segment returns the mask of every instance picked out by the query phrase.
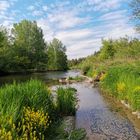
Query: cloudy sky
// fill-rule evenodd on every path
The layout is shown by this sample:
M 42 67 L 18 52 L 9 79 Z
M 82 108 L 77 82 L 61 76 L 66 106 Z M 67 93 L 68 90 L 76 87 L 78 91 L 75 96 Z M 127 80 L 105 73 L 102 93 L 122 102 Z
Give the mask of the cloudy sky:
M 11 28 L 13 23 L 21 21 L 23 19 L 36 20 L 39 26 L 42 27 L 46 41 L 50 41 L 55 37 L 61 40 L 67 48 L 67 54 L 69 59 L 75 58 L 82 57 L 92 54 L 96 51 L 101 47 L 101 38 L 118 38 L 127 35 L 133 37 L 137 36 L 134 30 L 134 23 L 130 22 L 130 7 L 128 6 L 131 0 L 0 0 L 0 24 L 5 26 Z

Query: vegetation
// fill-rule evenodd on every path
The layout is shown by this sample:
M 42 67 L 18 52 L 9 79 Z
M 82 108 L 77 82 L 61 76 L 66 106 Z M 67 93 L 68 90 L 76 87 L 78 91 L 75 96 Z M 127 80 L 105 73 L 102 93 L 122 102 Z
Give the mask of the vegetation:
M 79 64 L 80 63 L 84 60 L 86 59 L 84 58 L 78 58 L 80 59 L 76 59 L 68 60 L 68 67 L 70 68 L 74 68 L 74 66 Z
M 80 82 L 84 80 L 84 77 L 78 76 L 74 77 L 68 77 L 68 80 L 72 81 L 71 80 L 73 81 Z
M 137 110 L 140 111 L 140 82 L 140 72 L 139 74 L 140 68 L 140 42 L 138 39 L 134 38 L 135 39 L 130 39 L 127 37 L 123 38 L 121 38 L 117 40 L 103 40 L 102 45 L 103 45 L 99 52 L 86 58 L 86 60 L 79 64 L 77 67 L 82 69 L 83 73 L 93 78 L 93 79 L 97 79 L 98 76 L 100 81 L 100 86 L 102 90 L 115 97 L 119 100 L 123 100 L 127 103 L 129 103 L 133 110 Z
M 67 70 L 67 57 L 65 53 L 66 49 L 62 43 L 62 42 L 57 39 L 53 39 L 53 41 L 47 45 L 47 44 L 44 39 L 43 32 L 41 28 L 37 26 L 37 22 L 33 21 L 24 20 L 19 23 L 14 24 L 10 35 L 4 27 L 0 27 L 0 72 L 19 72 L 34 71 L 55 70 Z
M 55 103 L 54 97 L 51 93 L 51 91 L 47 88 L 45 84 L 40 81 L 36 80 L 31 80 L 24 83 L 14 83 L 11 85 L 4 85 L 6 86 L 0 88 L 0 112 L 1 116 L 0 121 L 0 139 L 3 140 L 22 140 L 26 139 L 28 140 L 32 139 L 39 140 L 43 140 L 50 137 L 53 128 L 53 132 L 55 133 L 59 130 L 58 129 L 56 129 L 61 127 L 58 120 L 60 120 L 60 114 L 58 117 L 57 113 L 65 115 L 71 115 L 75 113 L 76 107 L 77 102 L 75 89 L 69 88 L 64 89 L 62 88 L 58 88 L 57 93 L 57 98 Z M 73 130 L 73 137 L 82 131 L 80 130 Z M 67 136 L 63 135 L 63 139 L 67 139 L 71 134 L 67 133 Z M 62 134 L 58 133 L 57 135 L 53 135 L 53 139 L 55 139 L 60 135 Z M 57 128 L 53 126 L 57 124 Z M 65 130 L 63 130 L 63 133 L 65 133 Z M 78 136 L 81 137 L 81 135 Z
M 61 87 L 59 89 L 58 87 L 57 94 L 57 108 L 58 112 L 62 114 L 63 115 L 74 115 L 76 110 L 76 104 L 77 106 L 76 101 L 77 99 L 75 94 L 76 90 L 72 88 L 67 88 L 65 89 Z
M 65 53 L 66 49 L 66 48 L 62 43 L 62 42 L 57 39 L 53 39 L 52 43 L 51 41 L 50 44 L 49 43 L 47 51 L 48 57 L 48 69 L 51 70 L 66 70 L 68 69 L 67 62 L 67 57 Z
M 132 14 L 132 19 L 135 20 L 136 26 L 136 31 L 140 32 L 140 1 L 138 0 L 132 0 L 131 4 L 129 5 L 131 5 L 133 16 Z

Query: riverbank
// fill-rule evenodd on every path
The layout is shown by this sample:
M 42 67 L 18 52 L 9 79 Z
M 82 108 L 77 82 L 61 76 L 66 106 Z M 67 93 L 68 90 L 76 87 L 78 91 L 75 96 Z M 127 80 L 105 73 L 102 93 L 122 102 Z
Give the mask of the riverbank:
M 120 114 L 121 113 L 110 109 L 111 105 L 109 105 L 107 101 L 104 100 L 104 98 L 98 89 L 99 88 L 93 88 L 93 86 L 91 83 L 87 82 L 83 82 L 79 83 L 73 83 L 71 86 L 77 89 L 78 97 L 79 101 L 78 103 L 79 107 L 76 113 L 76 128 L 83 128 L 86 130 L 88 139 L 91 140 L 95 139 L 98 140 L 108 139 L 106 140 L 112 139 L 135 140 L 137 140 L 138 136 L 138 135 L 135 130 L 132 123 L 128 120 L 128 118 Z
M 1 113 L 0 126 L 1 124 L 0 131 L 0 139 L 14 139 L 16 140 L 20 138 L 21 140 L 26 138 L 27 139 L 41 139 L 43 140 L 47 138 L 49 140 L 63 139 L 82 140 L 83 137 L 85 137 L 85 131 L 80 129 L 75 129 L 74 124 L 75 124 L 74 117 L 76 110 L 77 102 L 76 89 L 69 87 L 57 87 L 54 94 L 52 94 L 52 91 L 45 83 L 38 80 L 31 80 L 23 83 L 19 83 L 15 82 L 13 84 L 7 85 L 0 87 L 0 107 Z

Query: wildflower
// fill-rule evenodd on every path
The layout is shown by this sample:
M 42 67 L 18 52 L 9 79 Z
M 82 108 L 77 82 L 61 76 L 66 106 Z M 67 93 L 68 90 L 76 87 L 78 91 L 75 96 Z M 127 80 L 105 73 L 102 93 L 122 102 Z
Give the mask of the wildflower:
M 117 90 L 119 93 L 123 93 L 125 91 L 126 87 L 125 83 L 123 82 L 121 82 L 117 84 Z
M 134 89 L 134 92 L 140 92 L 140 86 L 136 86 Z
M 101 74 L 100 81 L 102 81 L 106 78 L 107 74 Z

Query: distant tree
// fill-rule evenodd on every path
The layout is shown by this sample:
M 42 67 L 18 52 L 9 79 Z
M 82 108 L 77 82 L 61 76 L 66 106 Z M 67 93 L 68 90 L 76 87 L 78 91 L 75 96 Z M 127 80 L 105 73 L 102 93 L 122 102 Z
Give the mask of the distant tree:
M 103 47 L 101 48 L 100 55 L 101 60 L 102 59 L 106 59 L 113 58 L 115 53 L 115 50 L 113 45 L 113 41 L 111 40 L 102 40 Z
M 76 58 L 78 59 L 74 59 L 68 60 L 68 65 L 70 68 L 79 64 L 86 59 L 84 58 Z
M 47 65 L 49 70 L 67 70 L 68 66 L 67 65 L 67 56 L 65 52 L 66 52 L 66 48 L 62 43 L 62 42 L 55 38 L 52 40 L 53 41 L 49 43 L 48 46 L 47 55 L 48 53 L 48 65 Z
M 12 31 L 12 32 L 14 36 L 14 43 L 15 57 L 14 57 L 18 64 L 22 68 L 35 69 L 39 70 L 44 69 L 47 63 L 46 45 L 43 37 L 43 33 L 41 28 L 37 26 L 37 25 L 36 21 L 33 21 L 23 20 L 19 23 L 14 24 Z
M 130 4 L 132 8 L 132 14 L 133 12 L 132 19 L 134 19 L 136 23 L 136 31 L 140 32 L 140 0 L 132 0 L 131 4 Z

